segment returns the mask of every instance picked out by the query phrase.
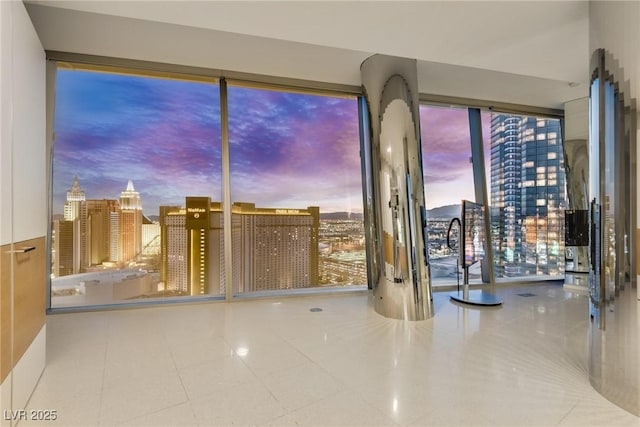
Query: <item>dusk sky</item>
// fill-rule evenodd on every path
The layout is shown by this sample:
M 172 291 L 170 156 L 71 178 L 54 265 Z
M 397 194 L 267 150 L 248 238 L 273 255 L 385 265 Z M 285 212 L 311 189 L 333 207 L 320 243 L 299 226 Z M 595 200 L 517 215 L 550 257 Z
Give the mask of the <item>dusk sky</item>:
M 350 99 L 289 93 L 229 86 L 229 126 L 231 182 L 232 201 L 255 202 L 258 206 L 301 208 L 309 206 L 320 206 L 322 212 L 340 211 L 363 212 L 357 100 Z
M 422 105 L 420 109 L 421 132 L 426 205 L 428 209 L 446 205 L 459 204 L 462 199 L 475 201 L 472 166 L 470 162 L 471 152 L 468 113 L 467 108 L 456 108 L 429 106 Z M 490 173 L 490 121 L 491 113 L 482 111 L 482 117 L 485 163 L 485 169 L 488 181 Z
M 220 146 L 218 86 L 210 84 L 112 74 L 58 69 L 56 90 L 55 133 L 53 172 L 54 213 L 61 213 L 67 191 L 76 175 L 88 199 L 118 199 L 130 179 L 141 194 L 144 214 L 157 214 L 160 204 L 183 205 L 185 195 L 209 195 L 219 200 L 221 167 Z
M 215 201 L 221 200 L 221 155 L 218 88 L 216 84 L 59 69 L 56 90 L 53 196 L 55 213 L 61 213 L 67 192 L 76 174 L 88 199 L 118 199 L 130 178 L 141 195 L 144 214 L 157 215 L 159 205 L 184 205 L 185 196 L 209 196 Z M 320 206 L 322 212 L 341 211 L 362 212 L 362 201 L 357 106 L 355 99 L 298 94 L 229 86 L 229 121 L 232 201 L 252 202 L 261 207 L 304 208 L 308 206 Z M 462 198 L 473 199 L 467 110 L 421 106 L 421 120 L 427 204 L 428 208 L 459 203 Z M 485 140 L 488 140 L 489 114 L 483 118 Z

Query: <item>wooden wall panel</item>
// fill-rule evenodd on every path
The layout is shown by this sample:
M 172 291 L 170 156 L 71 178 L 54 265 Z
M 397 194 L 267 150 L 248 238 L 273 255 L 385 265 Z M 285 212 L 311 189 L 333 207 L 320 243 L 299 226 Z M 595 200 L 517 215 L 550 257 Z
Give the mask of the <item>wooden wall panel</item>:
M 35 249 L 25 253 L 6 253 L 11 249 L 9 245 L 2 246 L 2 284 L 2 312 L 0 316 L 2 320 L 2 358 L 0 362 L 3 381 L 10 371 L 25 353 L 45 323 L 45 302 L 46 292 L 45 269 L 45 238 L 41 237 L 15 243 L 12 249 L 17 250 L 27 247 L 34 247 Z M 14 289 L 13 296 L 14 324 L 13 331 L 13 348 L 12 361 L 9 352 L 11 340 L 11 302 L 10 293 L 11 261 L 13 265 Z
M 46 293 L 45 270 L 45 238 L 41 237 L 14 244 L 14 248 L 27 247 L 35 247 L 35 250 L 22 254 L 16 254 L 14 258 L 14 348 L 13 355 L 15 364 L 22 356 L 45 324 L 45 301 Z

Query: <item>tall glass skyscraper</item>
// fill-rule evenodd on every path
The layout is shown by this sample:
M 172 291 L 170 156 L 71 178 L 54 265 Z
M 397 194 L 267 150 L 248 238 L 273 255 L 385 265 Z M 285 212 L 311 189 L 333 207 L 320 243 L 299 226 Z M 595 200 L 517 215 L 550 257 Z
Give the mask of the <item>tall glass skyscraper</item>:
M 493 114 L 491 122 L 491 211 L 494 258 L 496 276 L 558 275 L 564 272 L 564 255 L 563 234 L 564 210 L 566 202 L 564 165 L 560 124 L 560 120 L 503 114 Z

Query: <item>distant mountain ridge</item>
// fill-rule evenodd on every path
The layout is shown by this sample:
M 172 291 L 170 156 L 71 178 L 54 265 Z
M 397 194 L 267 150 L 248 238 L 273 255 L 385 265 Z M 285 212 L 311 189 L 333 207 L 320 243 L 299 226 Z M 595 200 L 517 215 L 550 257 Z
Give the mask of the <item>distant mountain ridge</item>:
M 450 205 L 442 206 L 427 210 L 427 217 L 430 219 L 445 219 L 449 220 L 455 217 L 460 217 L 461 213 L 461 204 Z M 320 212 L 320 219 L 327 220 L 344 220 L 348 219 L 355 220 L 363 220 L 364 216 L 363 213 L 353 213 L 349 214 L 348 212 L 330 212 L 324 213 Z
M 455 217 L 460 218 L 461 212 L 461 204 L 456 204 L 454 205 L 450 205 L 442 206 L 427 210 L 427 219 L 447 219 L 449 220 Z
M 320 219 L 325 220 L 345 220 L 349 219 L 354 220 L 363 220 L 363 213 L 351 213 L 342 211 L 340 212 L 334 212 L 320 213 Z

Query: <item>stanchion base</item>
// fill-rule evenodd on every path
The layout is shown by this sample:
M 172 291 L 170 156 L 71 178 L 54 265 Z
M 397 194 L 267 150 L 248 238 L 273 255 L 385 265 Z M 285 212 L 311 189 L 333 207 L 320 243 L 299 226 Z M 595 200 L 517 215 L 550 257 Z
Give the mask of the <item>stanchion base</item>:
M 452 294 L 450 294 L 450 298 L 453 300 L 461 303 L 479 306 L 495 306 L 503 304 L 503 300 L 495 295 L 484 292 L 481 290 L 474 291 L 469 291 L 465 299 L 463 291 Z

